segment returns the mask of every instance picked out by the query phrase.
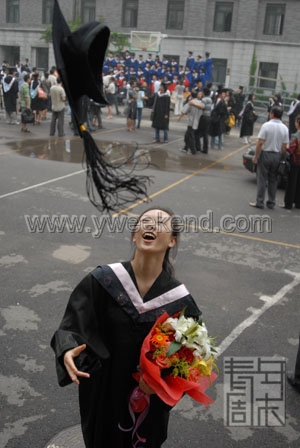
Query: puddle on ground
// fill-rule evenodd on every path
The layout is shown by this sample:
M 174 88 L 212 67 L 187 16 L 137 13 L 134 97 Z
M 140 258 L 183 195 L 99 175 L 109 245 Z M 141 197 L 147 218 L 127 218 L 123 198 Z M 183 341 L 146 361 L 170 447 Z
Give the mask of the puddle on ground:
M 155 147 L 134 142 L 130 143 L 122 143 L 118 141 L 103 141 L 95 139 L 99 150 L 104 154 L 106 159 L 113 164 L 119 165 L 125 162 L 129 167 L 138 166 L 140 169 L 148 167 L 154 169 L 166 171 L 194 172 L 203 168 L 215 161 L 209 159 L 204 154 L 192 156 L 192 155 L 180 153 L 177 148 L 172 148 L 170 144 L 166 147 L 156 145 Z M 16 142 L 8 144 L 13 151 L 25 157 L 69 163 L 75 163 L 82 164 L 84 161 L 84 147 L 83 142 L 80 138 L 66 139 L 61 138 L 53 139 L 45 140 L 28 140 Z M 223 169 L 233 169 L 235 167 L 217 163 L 214 168 Z

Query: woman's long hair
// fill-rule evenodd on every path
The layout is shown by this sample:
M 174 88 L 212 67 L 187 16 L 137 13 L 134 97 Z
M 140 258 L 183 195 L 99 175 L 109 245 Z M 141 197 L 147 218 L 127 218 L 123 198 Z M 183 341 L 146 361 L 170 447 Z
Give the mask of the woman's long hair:
M 178 219 L 172 210 L 168 208 L 156 206 L 154 206 L 147 209 L 143 212 L 140 215 L 137 219 L 136 225 L 134 230 L 133 230 L 131 238 L 133 238 L 136 228 L 142 217 L 148 212 L 152 210 L 159 210 L 166 213 L 170 216 L 171 220 L 171 236 L 176 238 L 176 244 L 172 248 L 168 247 L 165 254 L 163 262 L 163 268 L 170 276 L 174 276 L 174 267 L 170 259 L 170 254 L 172 254 L 172 258 L 175 259 L 177 252 L 177 248 L 178 246 L 180 233 L 182 229 L 182 225 L 180 225 Z

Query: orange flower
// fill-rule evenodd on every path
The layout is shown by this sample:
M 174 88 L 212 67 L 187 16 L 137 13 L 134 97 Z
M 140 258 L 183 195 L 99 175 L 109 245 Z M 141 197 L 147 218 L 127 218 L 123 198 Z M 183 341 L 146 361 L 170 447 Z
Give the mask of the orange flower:
M 151 343 L 152 343 L 156 346 L 164 346 L 168 345 L 169 341 L 169 340 L 168 336 L 160 332 L 156 332 L 152 337 L 151 339 Z

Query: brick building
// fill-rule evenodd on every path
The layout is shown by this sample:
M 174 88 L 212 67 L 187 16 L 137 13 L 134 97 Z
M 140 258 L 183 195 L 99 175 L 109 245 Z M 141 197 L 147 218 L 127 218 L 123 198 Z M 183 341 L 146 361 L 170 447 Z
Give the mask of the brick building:
M 104 20 L 111 30 L 130 34 L 131 31 L 157 31 L 167 36 L 161 40 L 160 55 L 177 58 L 184 65 L 189 50 L 194 52 L 194 56 L 200 55 L 204 56 L 205 51 L 209 51 L 214 63 L 213 78 L 215 83 L 223 83 L 234 88 L 240 84 L 248 86 L 251 62 L 255 53 L 256 63 L 254 86 L 266 90 L 286 90 L 290 92 L 300 91 L 300 63 L 297 55 L 300 48 L 300 13 L 299 0 L 239 0 L 225 1 L 203 0 L 60 0 L 60 4 L 67 20 L 72 20 L 80 15 L 84 23 L 93 20 Z M 51 22 L 53 0 L 0 0 L 0 58 L 14 64 L 19 60 L 24 61 L 27 57 L 32 65 L 45 68 L 54 64 L 52 45 L 41 40 L 41 35 Z M 147 52 L 138 52 L 146 56 Z

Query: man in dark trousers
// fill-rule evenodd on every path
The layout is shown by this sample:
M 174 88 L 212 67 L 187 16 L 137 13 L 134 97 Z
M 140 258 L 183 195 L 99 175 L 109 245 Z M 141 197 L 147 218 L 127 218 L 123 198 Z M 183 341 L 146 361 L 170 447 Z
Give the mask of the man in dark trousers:
M 55 136 L 56 124 L 57 123 L 58 136 L 60 137 L 64 136 L 64 120 L 65 106 L 66 96 L 64 88 L 62 86 L 61 78 L 57 78 L 57 84 L 52 86 L 50 89 L 50 93 L 52 105 L 52 114 L 50 126 L 50 136 Z
M 299 342 L 297 355 L 296 360 L 295 369 L 294 374 L 288 374 L 287 376 L 287 380 L 290 385 L 298 392 L 300 393 L 300 335 L 299 338 Z
M 266 184 L 268 189 L 268 199 L 266 204 L 269 209 L 273 209 L 275 206 L 275 202 L 277 187 L 277 171 L 282 157 L 285 157 L 285 153 L 289 142 L 288 128 L 281 120 L 283 111 L 281 107 L 277 106 L 273 106 L 270 111 L 270 120 L 263 124 L 259 132 L 256 147 L 255 154 L 252 160 L 254 164 L 257 164 L 257 196 L 255 202 L 250 202 L 249 205 L 260 209 L 264 208 Z

